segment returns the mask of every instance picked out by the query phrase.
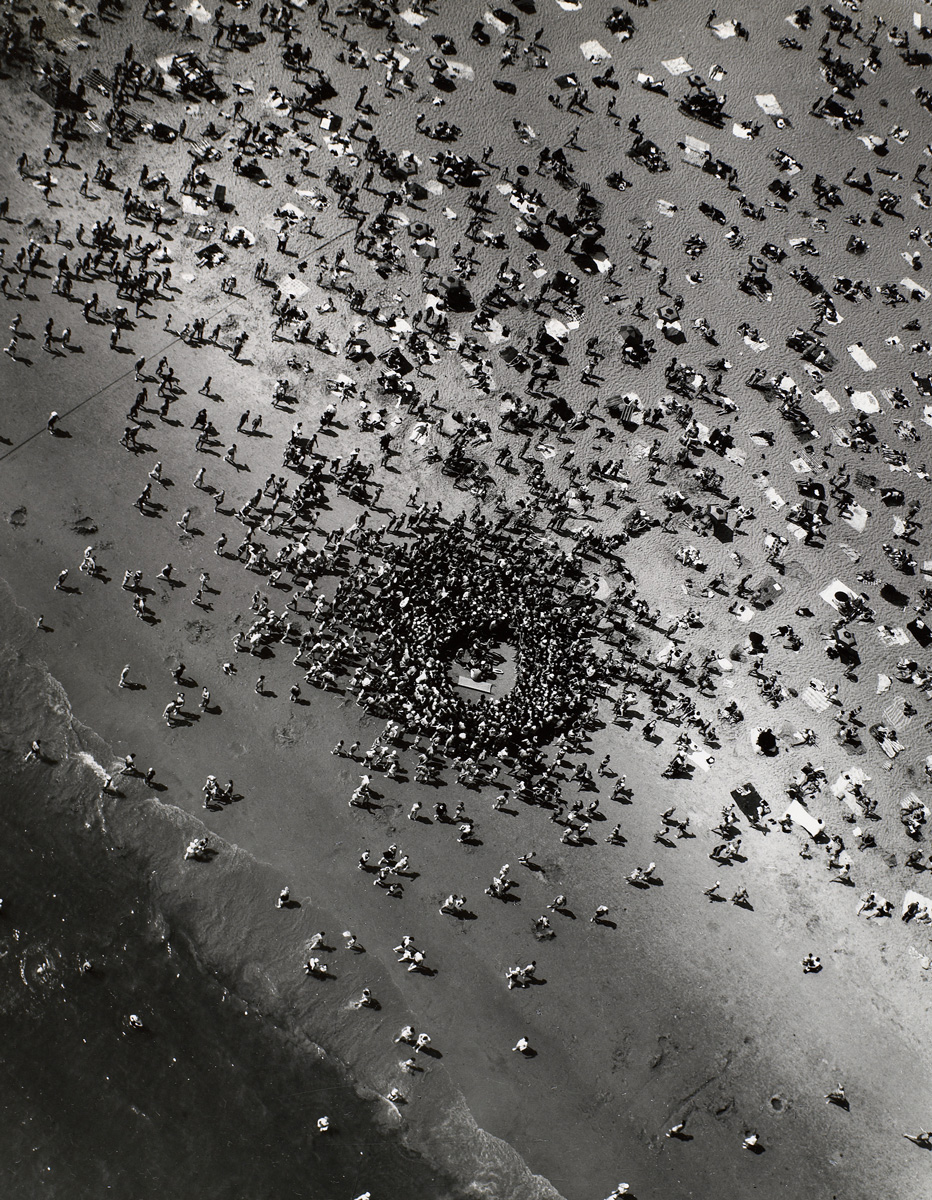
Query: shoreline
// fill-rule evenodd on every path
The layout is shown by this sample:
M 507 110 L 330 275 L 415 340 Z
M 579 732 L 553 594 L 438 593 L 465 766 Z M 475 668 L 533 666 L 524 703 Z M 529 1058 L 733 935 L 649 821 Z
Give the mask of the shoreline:
M 86 832 L 122 859 L 120 874 L 145 882 L 142 893 L 150 935 L 167 948 L 182 941 L 188 958 L 207 982 L 220 985 L 227 1000 L 295 1047 L 295 1054 L 339 1073 L 384 1137 L 397 1138 L 438 1172 L 439 1200 L 468 1200 L 507 1194 L 518 1200 L 561 1200 L 545 1179 L 533 1175 L 512 1148 L 476 1127 L 462 1096 L 453 1088 L 441 1063 L 429 1060 L 416 1104 L 394 1105 L 384 1099 L 399 1050 L 385 1036 L 395 1024 L 408 1023 L 410 1014 L 371 954 L 334 953 L 327 958 L 339 982 L 315 987 L 299 972 L 301 943 L 322 923 L 333 930 L 340 922 L 302 897 L 294 914 L 277 913 L 270 901 L 280 875 L 274 867 L 223 841 L 195 816 L 159 798 L 141 795 L 138 780 L 127 783 L 127 795 L 90 797 L 114 758 L 95 733 L 74 717 L 62 686 L 32 664 L 13 660 L 5 646 L 0 669 L 3 696 L 46 690 L 55 751 L 44 736 L 43 746 L 62 756 L 44 781 L 34 777 L 50 768 L 41 762 L 21 769 L 16 776 L 35 767 L 31 785 L 41 791 L 76 790 Z M 383 999 L 376 1021 L 363 1031 L 347 1004 L 366 979 Z M 184 861 L 183 845 L 206 832 L 216 855 L 207 863 Z M 8 711 L 0 710 L 4 739 L 29 737 Z M 39 823 L 56 820 L 51 811 L 34 815 Z M 159 1012 L 146 1020 L 158 1037 Z M 337 1123 L 336 1137 L 353 1132 Z M 7 898 L 16 913 L 17 895 Z M 28 923 L 28 914 L 20 911 L 17 918 Z M 449 1172 L 449 1184 L 439 1182 Z

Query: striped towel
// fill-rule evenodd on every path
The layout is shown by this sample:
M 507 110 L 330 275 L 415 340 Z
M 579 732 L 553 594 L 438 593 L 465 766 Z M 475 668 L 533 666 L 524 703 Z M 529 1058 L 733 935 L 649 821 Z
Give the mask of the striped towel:
M 904 710 L 906 702 L 904 698 L 897 696 L 891 702 L 884 711 L 884 717 L 889 724 L 895 727 L 904 727 L 909 725 L 913 718 L 905 714 Z

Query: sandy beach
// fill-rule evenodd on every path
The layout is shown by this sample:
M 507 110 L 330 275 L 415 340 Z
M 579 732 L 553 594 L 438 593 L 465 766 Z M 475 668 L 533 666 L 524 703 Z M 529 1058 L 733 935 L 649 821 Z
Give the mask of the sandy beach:
M 501 65 L 500 16 L 439 5 L 416 22 L 393 16 L 417 85 L 384 92 L 385 30 L 348 20 L 369 67 L 352 66 L 311 5 L 294 9 L 297 34 L 339 93 L 325 103 L 351 126 L 358 88 L 369 86 L 367 124 L 386 146 L 418 154 L 423 195 L 391 209 L 428 226 L 439 256 L 422 260 L 399 228 L 407 270 L 381 279 L 354 245 L 356 226 L 325 181 L 333 166 L 363 180 L 366 130 L 336 154 L 315 111 L 283 115 L 269 89 L 300 90 L 281 62 L 281 32 L 246 51 L 211 47 L 214 23 L 195 24 L 196 42 L 127 10 L 60 54 L 77 75 L 120 60 L 128 43 L 144 66 L 189 50 L 212 63 L 225 100 L 143 92 L 129 107 L 195 135 L 211 120 L 224 127 L 223 160 L 207 165 L 233 209 L 182 210 L 190 144 L 159 145 L 142 133 L 106 148 L 102 97 L 56 174 L 53 207 L 14 164 L 22 146 L 37 171 L 53 113 L 30 67 L 6 61 L 0 104 L 13 149 L 4 162 L 4 319 L 23 313 L 16 357 L 0 356 L 0 565 L 3 623 L 2 751 L 5 787 L 20 796 L 8 819 L 12 862 L 71 793 L 100 861 L 120 857 L 118 903 L 136 878 L 140 906 L 126 944 L 185 946 L 185 998 L 153 996 L 145 1020 L 154 1045 L 188 1005 L 206 1025 L 221 993 L 282 1040 L 270 1058 L 270 1086 L 324 1063 L 283 1133 L 281 1155 L 308 1164 L 308 1186 L 262 1170 L 271 1143 L 257 1145 L 247 1186 L 217 1165 L 206 1180 L 188 1163 L 149 1184 L 117 1169 L 107 1183 L 113 1196 L 288 1195 L 602 1199 L 623 1179 L 639 1199 L 923 1196 L 929 1155 L 902 1137 L 929 1124 L 928 926 L 898 919 L 905 890 L 930 891 L 905 857 L 928 837 L 910 838 L 899 818 L 904 797 L 929 802 L 927 693 L 896 680 L 897 659 L 929 660 L 924 645 L 879 637 L 915 617 L 926 542 L 916 534 L 912 575 L 894 572 L 885 553 L 896 513 L 881 491 L 901 488 L 904 509 L 925 496 L 923 399 L 911 382 L 926 305 L 836 302 L 844 321 L 818 331 L 838 363 L 817 380 L 785 340 L 813 323 L 812 296 L 789 272 L 809 265 L 822 280 L 862 273 L 874 288 L 918 271 L 901 258 L 924 215 L 910 200 L 926 119 L 911 91 L 925 79 L 885 37 L 901 14 L 862 4 L 863 32 L 882 14 L 881 68 L 855 96 L 866 123 L 852 133 L 809 114 L 829 91 L 816 58 L 825 18 L 802 32 L 770 5 L 747 3 L 738 14 L 751 38 L 713 36 L 698 4 L 629 7 L 635 33 L 624 41 L 604 26 L 613 6 L 552 3 L 514 12 L 526 45 L 540 24 L 547 69 Z M 600 799 L 585 842 L 566 844 L 549 808 L 521 800 L 514 782 L 465 787 L 448 764 L 437 787 L 414 781 L 413 730 L 396 780 L 361 761 L 387 719 L 362 711 L 347 688 L 315 689 L 293 663 L 296 640 L 257 657 L 233 650 L 257 590 L 301 629 L 313 628 L 311 605 L 287 574 L 280 589 L 233 557 L 248 525 L 233 516 L 271 474 L 301 480 L 281 459 L 296 421 L 309 437 L 331 401 L 337 417 L 317 438 L 326 492 L 317 527 L 346 530 L 366 510 L 370 527 L 442 500 L 441 534 L 459 512 L 511 520 L 538 485 L 518 456 L 524 438 L 499 425 L 504 394 L 533 395 L 499 349 L 536 343 L 544 320 L 564 321 L 556 391 L 576 414 L 593 407 L 582 427 L 537 426 L 528 456 L 565 498 L 567 465 L 624 458 L 618 496 L 530 522 L 541 542 L 568 549 L 585 529 L 612 536 L 640 506 L 653 524 L 610 555 L 589 549 L 567 595 L 617 595 L 628 571 L 656 622 L 632 624 L 629 644 L 598 626 L 593 651 L 688 693 L 719 733 L 715 745 L 698 738 L 690 771 L 664 777 L 684 722 L 660 721 L 656 742 L 641 735 L 652 710 L 641 684 L 629 718 L 612 720 L 617 678 L 559 781 L 565 801 Z M 111 279 L 75 279 L 71 298 L 52 292 L 58 256 L 82 257 L 75 230 L 113 216 L 124 233 L 150 240 L 148 225 L 123 224 L 121 199 L 144 165 L 169 177 L 176 223 L 159 229 L 172 281 L 109 350 L 110 323 L 81 317 L 85 298 L 123 304 Z M 437 424 L 421 435 L 413 407 L 378 387 L 386 353 L 407 343 L 373 313 L 425 310 L 459 243 L 476 247 L 475 305 L 495 287 L 505 256 L 527 281 L 489 336 L 451 306 L 449 328 L 478 339 L 493 378 L 488 393 L 473 386 L 466 356 L 448 347 L 410 374 Z M 636 392 L 643 410 L 671 394 L 666 369 L 672 356 L 721 381 L 735 413 L 697 400 L 697 420 L 731 434 L 735 453 L 696 456 L 723 476 L 715 494 L 673 462 L 682 428 L 669 412 L 654 428 L 610 415 L 611 401 Z M 42 864 L 3 891 L 4 1009 L 26 1021 L 17 982 L 36 902 L 77 869 L 50 832 Z M 518 179 L 545 193 L 538 214 L 576 212 L 579 181 L 591 185 L 611 277 L 551 223 L 532 243 L 514 199 Z M 862 528 L 829 507 L 822 537 L 810 542 L 787 521 L 801 479 L 824 486 L 843 464 L 874 479 L 858 486 Z M 839 182 L 850 167 L 897 191 L 907 217 L 851 230 L 842 218 L 872 202 L 849 187 L 832 213 L 809 202 L 813 174 Z M 451 446 L 442 424 L 456 412 L 488 421 L 490 438 L 469 448 L 495 480 L 484 498 L 459 486 L 427 454 Z M 805 762 L 825 773 L 807 802 L 829 835 L 843 835 L 854 887 L 838 883 L 800 824 L 779 825 Z M 468 189 L 434 182 L 438 150 L 485 159 L 489 234 L 502 233 L 508 250 L 466 238 Z M 621 351 L 636 299 L 654 313 L 661 268 L 683 305 L 684 343 L 641 320 L 657 352 L 639 369 Z M 666 533 L 660 495 L 679 489 L 699 507 L 736 496 L 758 514 L 727 537 L 703 536 L 680 514 Z M 819 595 L 834 579 L 868 596 L 874 623 L 858 625 L 855 667 L 826 655 L 837 611 Z M 253 275 L 261 255 L 278 285 L 302 284 L 297 302 L 338 353 L 273 333 L 269 288 Z M 235 100 L 253 120 L 278 125 L 279 153 L 260 160 L 271 188 L 232 173 Z M 688 134 L 738 170 L 741 194 L 763 207 L 777 176 L 800 196 L 748 219 L 724 181 L 696 168 L 678 147 Z M 710 129 L 674 107 L 686 81 L 664 65 L 681 56 L 727 98 L 728 124 Z M 750 781 L 774 818 L 752 825 L 740 814 L 741 858 L 710 862 L 722 811 Z M 350 1090 L 332 1138 L 375 1145 L 372 1181 L 350 1167 L 347 1145 L 323 1152 L 309 1127 L 328 1110 L 333 1079 Z M 859 767 L 882 820 L 858 819 L 877 842 L 861 849 L 830 784 Z M 808 437 L 779 418 L 779 403 L 746 383 L 755 367 L 807 389 Z M 198 222 L 243 227 L 256 239 L 212 270 L 196 264 Z M 365 510 L 338 488 L 328 461 L 357 451 L 383 488 Z M 413 869 L 396 899 L 356 864 L 396 843 Z M 540 149 L 564 144 L 579 124 L 573 189 L 533 171 Z M 765 242 L 788 252 L 769 266 L 774 298 L 762 303 L 736 287 Z M 523 302 L 561 270 L 578 276 L 578 314 Z M 363 308 L 318 283 L 317 259 L 344 249 Z M 297 224 L 281 252 L 276 207 L 326 195 L 313 237 Z M 74 1145 L 46 1146 L 63 1197 L 97 1195 L 102 1175 L 63 1174 Z M 665 667 L 672 647 L 719 663 L 708 693 Z M 894 723 L 904 749 L 889 758 L 868 732 L 899 697 L 919 707 Z M 653 175 L 627 156 L 635 116 L 672 168 Z M 593 90 L 576 116 L 546 101 L 567 71 Z M 214 1046 L 185 1045 L 196 1078 L 198 1053 L 237 1060 L 234 1026 L 224 1016 Z M 62 965 L 54 1012 L 83 1012 L 83 980 Z M 6 1194 L 40 1195 L 44 1176 L 14 1155 Z M 164 355 L 179 382 L 167 421 L 158 418 L 156 365 Z M 129 753 L 158 786 L 128 776 L 100 797 L 100 777 Z M 395 1037 L 408 1024 L 432 1039 L 411 1075 Z M 364 568 L 349 541 L 344 564 L 316 581 L 326 597 Z M 205 810 L 201 787 L 207 775 L 234 781 L 235 802 Z M 118 443 L 140 386 L 149 389 L 134 453 Z M 13 257 L 33 237 L 43 257 L 20 295 Z M 306 976 L 307 941 L 321 930 L 332 980 Z M 898 120 L 914 131 L 879 157 L 855 134 L 884 134 Z M 779 583 L 768 605 L 738 604 L 739 578 Z M 874 444 L 862 450 L 839 439 L 862 411 L 878 426 Z M 4 1105 L 11 1149 L 25 1146 L 10 1068 Z M 832 719 L 859 706 L 860 750 L 841 744 Z M 410 972 L 392 951 L 404 934 L 424 951 L 429 972 Z M 872 890 L 895 905 L 890 920 L 856 915 L 860 895 Z M 472 840 L 431 814 L 438 800 L 476 821 Z M 416 115 L 461 129 L 449 147 L 417 133 Z M 116 1145 L 130 1146 L 131 1102 L 107 1110 Z M 432 53 L 462 65 L 451 91 L 433 86 Z M 138 569 L 149 618 L 139 621 L 120 579 Z M 533 958 L 537 985 L 508 990 L 505 969 Z M 221 328 L 220 345 L 178 337 L 195 318 Z M 484 891 L 505 862 L 517 884 L 505 904 Z M 243 1122 L 273 1103 L 244 1088 L 233 1110 Z M 31 987 L 31 1022 L 54 1020 L 51 993 Z M 113 168 L 113 187 L 79 187 L 99 156 Z M 671 805 L 694 837 L 653 837 Z M 220 432 L 207 453 L 194 450 L 200 408 Z M 751 666 L 786 685 L 779 706 L 760 694 Z M 48 9 L 48 39 L 76 37 L 64 10 Z M 326 389 L 339 372 L 367 393 L 366 405 Z M 353 362 L 346 340 L 358 320 L 373 354 Z M 364 772 L 377 793 L 371 809 L 347 806 Z M 581 381 L 589 337 L 600 339 L 595 386 Z M 838 688 L 837 703 L 807 704 L 812 678 Z M 437 911 L 448 893 L 465 895 L 472 920 Z M 215 852 L 208 862 L 185 860 L 185 846 L 203 834 Z M 697 546 L 708 569 L 698 574 L 675 557 L 683 545 Z M 145 513 L 133 505 L 158 460 L 163 465 Z M 169 729 L 161 713 L 180 689 L 186 718 Z M 384 410 L 379 429 L 364 433 L 356 420 L 365 406 Z M 597 790 L 580 792 L 569 772 L 587 762 Z M 858 265 L 844 246 L 854 231 L 871 243 Z M 149 1118 L 145 1154 L 159 1158 L 159 1117 Z M 166 1115 L 163 1163 L 193 1151 L 172 1141 Z M 757 101 L 771 92 L 785 112 L 781 128 Z M 116 952 L 89 939 L 102 978 Z M 764 124 L 753 140 L 732 133 L 732 119 Z M 638 86 L 639 70 L 664 81 L 669 97 Z M 595 64 L 579 48 L 592 38 L 612 55 Z M 681 249 L 698 232 L 709 246 L 694 262 Z M 71 339 L 42 350 L 46 320 Z M 770 557 L 774 530 L 788 540 L 779 571 Z M 78 573 L 84 547 L 92 546 L 100 574 Z M 589 83 L 611 62 L 619 90 Z M 254 435 L 236 427 L 246 408 L 263 422 Z M 778 752 L 764 757 L 756 736 L 773 730 Z M 716 714 L 734 700 L 745 718 L 731 725 Z M 538 941 L 533 921 L 545 913 L 555 936 Z M 723 226 L 699 212 L 700 202 L 728 211 Z M 719 571 L 728 578 L 722 594 L 699 595 Z M 882 388 L 907 391 L 911 408 L 890 404 Z M 300 173 L 301 132 L 318 142 Z M 789 624 L 803 640 L 795 651 L 775 631 Z M 238 331 L 250 334 L 239 362 L 228 353 Z M 377 214 L 386 183 L 358 203 Z M 698 316 L 717 330 L 714 346 L 697 335 Z M 209 572 L 204 606 L 192 605 L 201 572 Z M 781 172 L 777 152 L 796 157 L 800 173 Z M 847 348 L 860 345 L 875 366 L 867 373 Z M 388 430 L 394 453 L 382 464 L 378 437 Z M 633 183 L 621 192 L 604 183 L 613 170 Z M 822 971 L 803 974 L 804 955 L 820 955 Z M 849 1108 L 824 1099 L 842 1081 Z M 351 1007 L 366 986 L 380 1007 Z M 777 45 L 789 34 L 806 43 L 800 54 Z M 34 736 L 47 757 L 22 762 Z M 920 444 L 893 432 L 908 417 Z M 645 887 L 626 877 L 654 861 Z M 622 772 L 631 796 L 609 799 Z M 359 742 L 358 761 L 330 751 Z M 293 400 L 271 404 L 279 378 Z M 812 263 L 792 242 L 818 243 Z M 258 31 L 257 7 L 236 16 Z M 492 45 L 469 38 L 482 20 Z M 718 878 L 724 903 L 703 895 Z M 741 1148 L 756 1130 L 762 1153 Z M 507 445 L 517 466 L 494 462 Z M 749 906 L 727 902 L 743 885 Z

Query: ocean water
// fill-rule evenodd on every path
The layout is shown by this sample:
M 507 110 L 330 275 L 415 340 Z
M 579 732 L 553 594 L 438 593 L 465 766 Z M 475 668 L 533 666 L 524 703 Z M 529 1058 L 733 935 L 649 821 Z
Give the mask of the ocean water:
M 238 995 L 235 970 L 219 971 L 225 920 L 168 880 L 163 864 L 178 859 L 179 834 L 189 836 L 191 818 L 156 801 L 135 805 L 100 795 L 95 762 L 109 761 L 104 747 L 75 722 L 55 682 L 7 654 L 0 662 L 0 788 L 0 1018 L 3 1033 L 0 1078 L 0 1195 L 13 1200 L 47 1196 L 59 1200 L 111 1196 L 125 1200 L 215 1198 L 350 1200 L 369 1189 L 373 1200 L 452 1200 L 457 1197 L 526 1195 L 527 1174 L 495 1138 L 483 1141 L 486 1179 L 459 1178 L 405 1146 L 400 1130 L 385 1120 L 386 1103 L 356 1087 L 346 1071 L 303 1037 L 286 1004 L 254 1003 Z M 448 1137 L 452 1160 L 477 1133 L 465 1117 L 433 1137 L 434 1154 Z M 21 763 L 30 736 L 40 736 L 55 763 Z M 241 981 L 262 967 L 257 946 L 255 962 L 239 966 Z M 328 1114 L 335 1132 L 318 1136 L 316 1120 Z M 238 862 L 237 880 L 249 880 L 250 863 Z M 130 1013 L 142 1018 L 142 1030 L 128 1025 Z

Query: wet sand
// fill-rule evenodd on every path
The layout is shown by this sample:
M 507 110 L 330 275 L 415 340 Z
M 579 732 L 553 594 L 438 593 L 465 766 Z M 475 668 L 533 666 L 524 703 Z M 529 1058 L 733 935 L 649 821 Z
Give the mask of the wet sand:
M 254 255 L 242 254 L 229 265 L 250 293 L 229 303 L 217 294 L 220 271 L 181 282 L 174 327 L 198 314 L 235 313 L 256 366 L 239 367 L 215 349 L 192 349 L 160 332 L 164 305 L 132 335 L 133 354 L 120 356 L 58 296 L 16 306 L 34 334 L 50 312 L 86 349 L 50 362 L 32 342 L 33 368 L 0 362 L 8 407 L 2 431 L 17 450 L 2 461 L 2 573 L 11 588 L 7 639 L 61 681 L 73 710 L 115 753 L 134 752 L 168 789 L 157 798 L 187 814 L 174 845 L 152 846 L 152 886 L 168 896 L 190 872 L 180 855 L 195 819 L 224 840 L 222 853 L 198 874 L 226 984 L 264 1013 L 331 993 L 336 998 L 300 1011 L 307 1037 L 349 1068 L 360 1087 L 383 1094 L 397 1081 L 413 1093 L 402 1115 L 416 1145 L 450 1154 L 449 1129 L 434 1129 L 436 1113 L 462 1097 L 479 1127 L 506 1141 L 568 1200 L 602 1196 L 622 1177 L 642 1196 L 918 1195 L 926 1157 L 899 1136 L 926 1120 L 928 1064 L 915 1023 L 926 1010 L 924 975 L 908 948 L 929 949 L 923 930 L 855 921 L 853 892 L 830 884 L 821 865 L 799 860 L 799 836 L 744 830 L 747 862 L 728 870 L 708 861 L 712 827 L 732 788 L 752 778 L 777 813 L 785 784 L 808 756 L 832 778 L 852 762 L 830 739 L 830 723 L 796 700 L 777 716 L 799 727 L 824 721 L 822 743 L 763 762 L 748 729 L 775 721 L 742 674 L 731 692 L 748 714 L 739 734 L 716 751 L 714 769 L 687 782 L 659 778 L 673 735 L 658 749 L 608 724 L 587 747 L 593 766 L 607 751 L 634 787 L 633 805 L 602 804 L 609 822 L 622 821 L 628 846 L 565 847 L 541 810 L 491 813 L 491 793 L 443 787 L 448 808 L 463 798 L 483 844 L 457 846 L 453 828 L 404 820 L 413 798 L 432 804 L 432 790 L 376 778 L 385 806 L 374 815 L 346 808 L 362 767 L 328 753 L 339 737 L 367 745 L 382 726 L 341 697 L 305 690 L 308 706 L 289 706 L 290 655 L 260 662 L 239 654 L 234 680 L 219 672 L 257 579 L 210 552 L 215 535 L 231 528 L 189 484 L 199 464 L 239 502 L 279 466 L 283 436 L 296 418 L 311 426 L 324 403 L 320 380 L 345 363 L 267 340 L 267 305 L 249 278 Z M 144 432 L 154 451 L 137 459 L 115 444 L 135 388 L 130 365 L 138 353 L 154 361 L 168 350 L 188 394 L 174 407 L 182 426 Z M 801 547 L 788 570 L 792 592 L 749 628 L 711 604 L 697 644 L 728 650 L 755 627 L 768 633 L 836 574 L 853 581 L 836 540 L 814 561 Z M 664 196 L 681 207 L 661 233 L 671 247 L 698 226 L 685 167 L 674 175 L 636 177 L 638 187 L 617 197 L 614 259 L 626 263 L 624 221 L 647 216 Z M 248 474 L 193 454 L 188 425 L 205 402 L 226 437 L 243 407 L 261 408 L 269 439 L 237 438 Z M 670 540 L 657 533 L 625 553 L 647 601 L 679 612 L 687 603 Z M 478 75 L 438 112 L 459 124 L 474 154 L 499 131 L 488 56 L 469 54 Z M 734 42 L 707 41 L 700 54 L 727 64 L 730 108 L 749 116 L 754 91 L 794 87 L 789 65 L 758 86 L 759 60 Z M 643 15 L 623 64 L 658 72 L 658 59 L 693 50 L 698 24 L 658 29 L 659 5 Z M 396 904 L 354 869 L 358 853 L 397 841 L 420 874 Z M 339 945 L 342 928 L 356 931 L 366 955 L 339 954 L 338 984 L 309 984 L 300 971 L 302 941 L 319 926 Z M 407 444 L 379 505 L 396 512 L 415 483 L 454 510 L 462 497 Z M 190 727 L 167 732 L 158 716 L 175 691 L 168 670 L 180 660 L 221 709 Z M 900 862 L 908 845 L 894 819 L 899 797 L 918 782 L 905 763 L 888 766 L 875 748 L 869 770 L 885 806 L 882 849 Z M 407 1020 L 430 1033 L 443 1058 L 415 1085 L 395 1079 L 393 1034 Z M 811 322 L 807 295 L 784 288 L 771 305 L 731 314 L 756 322 L 774 347 L 797 320 Z M 699 306 L 718 328 L 734 305 L 734 274 L 750 248 L 710 263 Z M 295 417 L 271 412 L 267 398 L 292 349 L 316 365 Z M 631 108 L 670 153 L 683 128 L 701 138 L 698 128 L 636 91 Z M 792 681 L 833 677 L 814 626 L 827 623 L 827 609 L 805 625 L 807 647 L 784 665 Z M 521 903 L 502 906 L 481 893 L 497 869 L 533 847 L 542 871 L 514 867 Z M 661 811 L 674 803 L 691 817 L 700 837 L 665 851 L 650 841 Z M 857 889 L 905 887 L 913 877 L 876 854 L 856 856 Z M 145 519 L 130 505 L 157 457 L 170 480 L 162 519 Z M 3 100 L 16 135 L 42 141 L 34 123 L 43 107 L 7 80 Z M 143 569 L 159 625 L 144 628 L 118 587 L 122 570 Z M 219 814 L 204 813 L 197 789 L 209 772 L 234 779 L 243 799 Z M 602 390 L 662 393 L 661 356 L 637 376 L 616 366 Z M 834 153 L 838 175 L 849 166 L 833 134 L 799 107 L 810 159 Z M 770 169 L 762 136 L 739 161 L 743 186 L 762 200 Z M 535 943 L 530 924 L 559 890 L 568 893 L 575 918 L 554 918 L 555 941 Z M 391 948 L 404 932 L 426 950 L 435 978 L 411 975 L 392 961 Z M 877 342 L 875 312 L 848 309 L 832 343 Z M 600 23 L 563 13 L 554 22 L 569 64 L 583 66 L 575 46 Z M 701 892 L 717 877 L 751 890 L 753 912 L 708 903 Z M 754 394 L 740 388 L 748 471 L 759 453 L 749 435 L 773 416 Z M 238 181 L 238 220 L 257 233 L 271 196 Z M 131 838 L 138 808 L 153 804 L 134 784 L 108 828 L 114 838 Z M 504 968 L 536 957 L 543 986 L 508 992 Z M 458 924 L 436 913 L 449 890 L 465 893 L 479 919 Z M 759 457 L 785 495 L 797 446 Z M 663 885 L 639 892 L 623 883 L 626 872 L 655 857 Z M 207 615 L 189 607 L 199 569 L 221 590 Z M 874 705 L 872 668 L 884 669 L 881 646 L 846 700 Z M 77 575 L 81 549 L 95 544 L 109 584 Z M 384 1006 L 378 1014 L 347 1012 L 342 1006 L 369 983 Z M 462 371 L 444 361 L 429 386 L 462 394 Z M 823 1096 L 842 1077 L 853 1103 L 850 1114 L 824 1104 Z M 726 348 L 741 378 L 756 364 L 732 332 Z M 191 262 L 180 223 L 172 229 L 175 279 Z M 740 543 L 749 564 L 762 558 L 762 517 Z M 246 914 L 267 961 L 241 961 Z M 50 407 L 64 411 L 68 439 L 49 439 L 42 428 Z M 879 556 L 880 522 L 856 541 L 865 563 Z M 585 282 L 593 326 L 602 334 L 599 279 Z M 121 172 L 130 181 L 150 148 L 120 151 Z M 204 535 L 181 540 L 173 523 L 193 501 L 192 522 Z M 827 964 L 820 976 L 801 976 L 798 960 L 811 949 Z M 739 1143 L 747 1128 L 758 1129 L 767 1153 L 748 1156 Z M 54 594 L 51 584 L 66 565 L 82 594 Z M 349 524 L 356 507 L 338 500 L 322 525 Z M 167 560 L 187 586 L 173 590 L 153 579 Z M 349 425 L 333 442 L 344 458 L 363 438 Z M 666 1141 L 663 1130 L 686 1116 L 692 1142 Z M 24 213 L 32 189 L 13 180 L 11 212 Z M 588 919 L 598 903 L 609 903 L 615 928 L 593 926 Z M 279 913 L 273 898 L 286 883 L 302 908 Z M 145 690 L 122 692 L 115 685 L 125 662 Z M 73 180 L 64 218 L 70 237 L 80 209 Z M 324 319 L 337 341 L 350 324 L 345 309 Z M 525 1060 L 509 1049 L 523 1034 L 538 1053 Z M 207 373 L 224 404 L 196 395 Z M 754 496 L 747 478 L 726 466 L 731 484 Z M 759 5 L 740 15 L 750 27 L 768 16 Z M 536 96 L 535 73 L 519 76 L 523 95 Z M 591 449 L 591 430 L 574 440 L 579 458 Z M 873 234 L 893 260 L 900 241 Z M 256 696 L 251 685 L 262 670 L 270 696 Z M 482 270 L 489 287 L 499 258 L 490 254 Z M 909 737 L 912 764 L 922 752 L 919 730 Z M 335 237 L 342 224 L 330 213 L 320 227 Z M 814 464 L 832 440 L 823 422 Z M 521 153 L 503 140 L 499 163 Z M 463 408 L 494 403 L 463 393 Z M 604 337 L 618 321 L 606 307 Z M 51 633 L 32 628 L 41 611 Z M 767 129 L 774 146 L 791 137 Z

